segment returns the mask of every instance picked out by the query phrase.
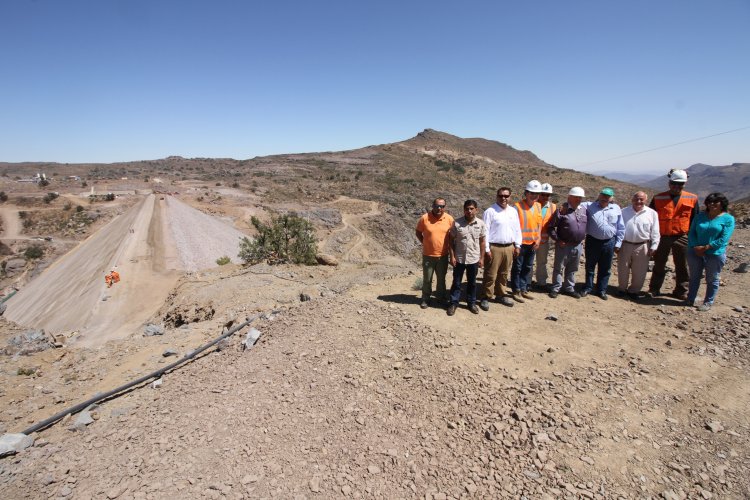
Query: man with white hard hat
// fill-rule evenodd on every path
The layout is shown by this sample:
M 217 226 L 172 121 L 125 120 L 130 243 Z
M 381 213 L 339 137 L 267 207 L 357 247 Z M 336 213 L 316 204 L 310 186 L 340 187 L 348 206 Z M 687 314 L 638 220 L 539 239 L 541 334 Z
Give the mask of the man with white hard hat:
M 688 174 L 685 170 L 673 169 L 668 173 L 669 183 L 669 190 L 658 194 L 654 196 L 649 206 L 657 212 L 661 237 L 660 243 L 654 255 L 654 266 L 649 287 L 649 293 L 653 296 L 661 295 L 661 290 L 666 274 L 666 264 L 671 251 L 674 264 L 676 283 L 672 295 L 679 300 L 685 300 L 687 296 L 689 281 L 687 258 L 688 233 L 691 221 L 700 211 L 697 195 L 683 190 L 688 178 Z
M 540 243 L 539 247 L 536 252 L 535 270 L 536 286 L 541 291 L 546 291 L 548 275 L 547 265 L 550 246 L 549 239 L 549 228 L 552 217 L 557 208 L 556 204 L 549 200 L 553 192 L 553 188 L 548 182 L 541 185 L 542 190 L 537 201 L 541 206 L 542 221 Z
M 578 299 L 582 297 L 575 289 L 575 275 L 579 267 L 582 248 L 582 243 L 586 236 L 587 220 L 587 210 L 581 203 L 585 194 L 582 187 L 574 187 L 568 192 L 567 202 L 562 203 L 553 214 L 549 227 L 549 236 L 555 243 L 555 254 L 553 267 L 552 282 L 549 294 L 550 298 L 556 298 L 560 292 Z
M 542 190 L 542 184 L 537 180 L 530 180 L 525 187 L 523 198 L 514 205 L 518 214 L 521 228 L 522 240 L 519 255 L 515 257 L 511 271 L 511 277 L 512 299 L 523 304 L 524 299 L 533 300 L 528 288 L 531 283 L 535 254 L 540 244 L 541 238 L 542 214 L 541 207 L 537 200 Z

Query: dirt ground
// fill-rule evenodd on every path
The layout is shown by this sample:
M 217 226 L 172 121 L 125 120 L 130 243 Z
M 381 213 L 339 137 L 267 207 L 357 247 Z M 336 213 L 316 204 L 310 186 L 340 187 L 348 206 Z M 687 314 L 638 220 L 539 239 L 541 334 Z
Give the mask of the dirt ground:
M 383 252 L 363 228 L 381 210 L 377 203 L 341 197 L 327 205 L 341 212 L 340 223 L 320 231 L 321 247 L 340 259 L 340 266 L 227 266 L 166 277 L 158 298 L 139 297 L 137 321 L 117 327 L 129 332 L 94 343 L 81 342 L 29 355 L 0 355 L 0 432 L 15 432 L 92 396 L 157 369 L 188 352 L 218 336 L 226 326 L 260 314 L 251 326 L 262 332 L 259 342 L 247 351 L 241 347 L 248 328 L 184 366 L 163 376 L 160 388 L 147 384 L 91 408 L 92 424 L 75 426 L 76 414 L 34 435 L 35 444 L 24 452 L 0 460 L 0 484 L 5 498 L 271 498 L 467 498 L 746 498 L 750 496 L 750 315 L 746 295 L 748 275 L 731 271 L 749 259 L 750 229 L 736 229 L 715 308 L 703 314 L 666 297 L 644 301 L 557 298 L 535 293 L 535 300 L 509 308 L 497 304 L 476 316 L 462 306 L 452 318 L 437 306 L 421 311 L 414 285 L 420 266 Z M 2 343 L 25 330 L 6 315 L 1 321 Z M 143 323 L 165 323 L 164 335 L 143 336 Z M 85 294 L 68 282 L 70 294 Z

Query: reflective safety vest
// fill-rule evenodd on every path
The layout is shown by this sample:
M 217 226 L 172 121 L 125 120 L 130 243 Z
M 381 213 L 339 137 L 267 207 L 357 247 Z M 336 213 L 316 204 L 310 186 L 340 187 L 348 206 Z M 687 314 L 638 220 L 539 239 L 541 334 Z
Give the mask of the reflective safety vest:
M 549 201 L 549 205 L 547 208 L 546 213 L 543 213 L 542 219 L 541 234 L 541 242 L 542 244 L 546 243 L 549 239 L 549 226 L 553 215 L 557 209 L 557 205 Z M 545 210 L 542 206 L 542 213 Z
M 690 227 L 690 218 L 692 213 L 698 202 L 698 198 L 695 194 L 683 191 L 677 201 L 677 203 L 674 203 L 668 191 L 654 195 L 653 202 L 658 215 L 660 231 L 661 236 L 674 236 L 687 234 Z
M 519 215 L 519 220 L 522 233 L 522 244 L 527 245 L 540 241 L 541 235 L 542 218 L 541 211 L 541 206 L 538 202 L 534 202 L 532 206 L 528 207 L 526 200 L 515 203 L 515 207 Z

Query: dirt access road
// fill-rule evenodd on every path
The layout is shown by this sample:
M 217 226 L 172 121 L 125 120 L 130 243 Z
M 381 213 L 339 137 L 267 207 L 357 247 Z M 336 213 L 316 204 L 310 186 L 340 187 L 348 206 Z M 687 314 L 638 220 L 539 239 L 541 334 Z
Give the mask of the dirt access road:
M 49 333 L 71 336 L 84 345 L 99 345 L 110 339 L 128 335 L 161 307 L 183 271 L 195 271 L 201 268 L 216 266 L 215 260 L 224 254 L 236 258 L 241 232 L 170 197 L 166 199 L 148 195 L 129 210 L 109 223 L 57 261 L 8 301 L 7 318 L 21 325 L 44 329 Z M 114 267 L 121 274 L 121 281 L 110 288 L 105 287 L 104 277 Z

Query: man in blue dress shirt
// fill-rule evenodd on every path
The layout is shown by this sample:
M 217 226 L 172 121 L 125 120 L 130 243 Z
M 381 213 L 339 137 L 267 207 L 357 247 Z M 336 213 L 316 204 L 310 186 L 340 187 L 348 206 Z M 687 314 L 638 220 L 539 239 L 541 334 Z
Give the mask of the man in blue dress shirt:
M 607 289 L 611 271 L 611 267 L 615 249 L 621 246 L 624 236 L 625 229 L 621 209 L 617 204 L 612 202 L 615 193 L 611 187 L 605 187 L 600 191 L 597 201 L 593 202 L 582 203 L 587 209 L 587 233 L 585 241 L 585 284 L 580 296 L 595 294 L 603 300 L 607 300 Z M 596 286 L 594 288 L 594 274 L 598 267 Z

